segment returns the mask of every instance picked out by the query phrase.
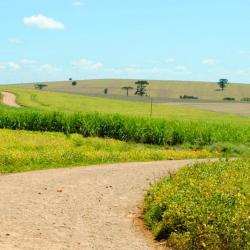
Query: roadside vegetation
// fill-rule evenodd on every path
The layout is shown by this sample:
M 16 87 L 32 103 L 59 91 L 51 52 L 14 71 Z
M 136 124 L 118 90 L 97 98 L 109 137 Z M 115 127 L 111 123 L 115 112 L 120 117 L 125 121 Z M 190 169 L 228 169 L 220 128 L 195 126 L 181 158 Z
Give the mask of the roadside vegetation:
M 166 245 L 171 247 L 171 249 L 185 250 L 194 249 L 222 250 L 226 249 L 233 250 L 245 250 L 250 249 L 250 184 L 249 180 L 250 164 L 250 160 L 243 160 L 212 162 L 207 164 L 201 163 L 182 169 L 175 174 L 172 174 L 170 178 L 164 178 L 158 183 L 152 185 L 146 197 L 145 204 L 145 220 L 147 225 L 153 230 L 155 237 L 159 240 L 166 240 Z
M 103 139 L 94 137 L 90 138 L 85 138 L 78 134 L 66 135 L 62 133 L 50 132 L 41 132 L 19 131 L 0 129 L 0 173 L 11 173 L 42 169 L 70 167 L 108 163 L 142 161 L 196 158 L 203 158 L 218 157 L 220 153 L 212 152 L 208 149 L 202 149 L 194 151 L 187 148 L 176 148 L 139 144 L 122 142 L 117 140 L 107 138 Z

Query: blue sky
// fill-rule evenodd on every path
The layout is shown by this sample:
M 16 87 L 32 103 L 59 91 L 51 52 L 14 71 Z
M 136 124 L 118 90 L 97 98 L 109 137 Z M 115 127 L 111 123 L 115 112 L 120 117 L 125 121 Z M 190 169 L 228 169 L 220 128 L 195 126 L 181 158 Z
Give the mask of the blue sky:
M 72 77 L 76 79 L 111 78 L 124 78 L 216 81 L 220 78 L 227 78 L 232 82 L 250 83 L 250 0 L 244 0 L 153 0 L 128 0 L 124 1 L 106 0 L 9 0 L 0 2 L 1 19 L 0 26 L 1 33 L 0 40 L 0 83 L 28 82 L 62 80 Z

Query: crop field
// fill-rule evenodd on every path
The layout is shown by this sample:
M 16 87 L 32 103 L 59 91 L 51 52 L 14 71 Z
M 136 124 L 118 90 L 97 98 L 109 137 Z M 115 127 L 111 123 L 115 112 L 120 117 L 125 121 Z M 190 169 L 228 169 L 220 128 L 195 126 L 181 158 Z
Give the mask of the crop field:
M 41 169 L 82 166 L 97 164 L 121 162 L 143 161 L 194 158 L 205 158 L 216 157 L 221 154 L 204 149 L 194 151 L 190 149 L 178 149 L 156 146 L 122 142 L 117 140 L 105 138 L 106 139 L 96 138 L 85 138 L 78 134 L 66 135 L 62 133 L 50 132 L 42 132 L 19 131 L 0 129 L 0 173 L 7 173 L 20 172 Z
M 18 103 L 22 107 L 14 109 L 0 104 L 0 173 L 11 173 L 43 169 L 81 166 L 108 163 L 201 158 L 224 158 L 237 157 L 241 159 L 230 161 L 222 161 L 211 163 L 201 163 L 192 167 L 188 167 L 152 185 L 145 200 L 145 222 L 155 235 L 156 239 L 165 240 L 167 245 L 174 249 L 206 249 L 210 250 L 223 249 L 249 249 L 249 192 L 250 188 L 248 179 L 250 150 L 250 117 L 248 111 L 248 104 L 236 103 L 219 103 L 225 107 L 218 113 L 218 105 L 210 102 L 206 103 L 176 103 L 172 104 L 154 103 L 151 116 L 151 105 L 149 101 L 127 100 L 112 99 L 100 97 L 86 96 L 77 94 L 35 90 L 31 88 L 12 86 L 10 87 L 1 87 L 0 91 L 8 91 L 16 94 Z M 246 105 L 242 116 L 236 113 L 237 109 L 243 110 L 240 105 Z
M 216 101 L 221 100 L 225 97 L 233 97 L 238 101 L 242 98 L 246 97 L 250 97 L 250 86 L 247 84 L 236 84 L 232 83 L 223 91 L 218 91 L 218 87 L 217 83 L 205 82 L 174 81 L 163 81 L 149 80 L 149 93 L 152 97 L 169 98 L 173 98 L 178 99 L 182 95 L 190 95 L 199 97 L 199 99 L 204 100 L 214 100 Z M 71 93 L 76 93 L 98 95 L 103 95 L 104 88 L 108 88 L 108 95 L 126 96 L 126 92 L 121 88 L 124 86 L 130 86 L 134 88 L 136 87 L 134 83 L 137 80 L 125 79 L 108 79 L 104 80 L 80 80 L 76 82 L 79 83 L 75 86 L 72 86 L 70 81 L 67 81 L 47 83 L 48 85 L 47 89 L 50 91 L 55 91 Z M 35 87 L 32 83 L 19 86 L 31 89 Z M 130 95 L 134 95 L 135 89 L 130 91 Z
M 149 101 L 144 102 L 120 100 L 97 97 L 83 96 L 74 94 L 62 93 L 55 93 L 47 91 L 43 91 L 13 87 L 3 88 L 2 86 L 2 90 L 7 90 L 16 94 L 18 103 L 25 107 L 36 109 L 45 110 L 65 111 L 74 112 L 89 112 L 114 113 L 150 117 L 151 105 Z M 152 117 L 170 119 L 192 120 L 221 121 L 235 121 L 250 122 L 250 117 L 243 117 L 239 115 L 220 113 L 195 109 L 190 107 L 173 105 L 169 105 L 154 103 L 153 106 Z
M 158 183 L 151 186 L 145 201 L 145 219 L 147 224 L 153 231 L 156 238 L 166 240 L 166 244 L 173 249 L 185 250 L 192 249 L 206 249 L 210 250 L 221 249 L 249 249 L 250 245 L 250 236 L 249 232 L 250 224 L 250 216 L 249 212 L 250 204 L 250 184 L 249 180 L 250 164 L 250 160 L 239 160 L 230 162 L 224 161 L 204 164 L 200 164 L 182 169 L 170 178 L 163 179 Z

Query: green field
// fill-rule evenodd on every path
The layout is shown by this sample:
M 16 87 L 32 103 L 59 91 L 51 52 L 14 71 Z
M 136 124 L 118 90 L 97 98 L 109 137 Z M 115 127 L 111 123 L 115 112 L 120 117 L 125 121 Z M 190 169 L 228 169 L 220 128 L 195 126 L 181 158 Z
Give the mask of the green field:
M 145 201 L 145 219 L 147 224 L 153 231 L 157 239 L 162 239 L 166 240 L 166 244 L 173 249 L 183 250 L 198 249 L 216 250 L 233 249 L 249 249 L 250 245 L 250 184 L 249 180 L 250 160 L 238 160 L 230 162 L 225 161 L 205 164 L 201 163 L 191 167 L 187 167 L 179 171 L 170 178 L 166 178 L 151 186 Z
M 99 88 L 95 82 L 96 90 L 95 94 L 84 92 L 84 85 L 89 91 L 86 81 L 74 88 L 67 83 L 50 84 L 47 90 L 34 90 L 33 85 L 5 86 L 0 87 L 0 91 L 8 91 L 16 94 L 18 103 L 22 108 L 11 108 L 0 104 L 0 173 L 10 173 L 42 169 L 79 166 L 119 162 L 162 160 L 173 159 L 242 157 L 244 159 L 231 162 L 220 162 L 204 164 L 198 164 L 193 167 L 184 169 L 152 186 L 146 198 L 145 205 L 145 222 L 153 231 L 157 239 L 166 240 L 166 244 L 174 249 L 206 249 L 210 250 L 223 249 L 249 249 L 249 184 L 247 177 L 249 171 L 250 141 L 250 121 L 249 110 L 250 104 L 237 103 L 215 102 L 221 99 L 221 95 L 233 93 L 238 98 L 250 96 L 248 85 L 230 85 L 224 93 L 212 89 L 217 85 L 197 83 L 193 84 L 175 83 L 172 88 L 172 98 L 176 98 L 180 90 L 188 92 L 180 94 L 198 95 L 195 91 L 198 86 L 202 86 L 205 101 L 191 102 L 186 103 L 174 101 L 168 103 L 160 102 L 154 103 L 151 116 L 151 103 L 147 97 L 142 100 L 121 98 L 118 92 L 109 98 L 89 96 L 87 94 L 100 95 L 96 93 L 108 82 L 101 82 Z M 160 98 L 165 91 L 158 86 L 167 87 L 163 82 L 156 82 L 155 97 Z M 214 101 L 209 102 L 212 92 L 216 94 Z M 121 86 L 126 82 L 120 82 Z M 189 88 L 190 92 L 184 87 Z
M 20 172 L 41 169 L 81 166 L 99 164 L 120 162 L 143 161 L 192 158 L 199 158 L 216 157 L 221 154 L 204 149 L 194 151 L 189 149 L 172 148 L 139 144 L 122 142 L 114 139 L 86 138 L 78 134 L 66 135 L 62 133 L 48 132 L 41 132 L 19 131 L 0 129 L 0 173 L 7 173 Z
M 114 113 L 150 117 L 151 106 L 149 101 L 140 102 L 138 101 L 131 101 L 112 99 L 97 97 L 83 96 L 75 94 L 61 93 L 57 93 L 46 91 L 42 91 L 31 89 L 26 89 L 22 87 L 15 87 L 10 86 L 6 87 L 0 87 L 0 91 L 5 90 L 12 92 L 16 94 L 18 103 L 25 107 L 28 107 L 43 110 L 69 111 L 72 112 L 89 112 Z M 197 119 L 209 121 L 218 120 L 249 122 L 250 121 L 250 117 L 243 117 L 238 115 L 222 113 L 219 113 L 180 106 L 154 103 L 152 116 L 157 118 L 174 119 L 197 120 Z
M 218 91 L 218 86 L 216 83 L 206 82 L 199 82 L 177 81 L 163 81 L 149 80 L 149 93 L 152 97 L 173 98 L 179 99 L 180 95 L 190 95 L 199 97 L 199 99 L 204 100 L 221 100 L 225 97 L 234 97 L 238 100 L 244 97 L 250 97 L 250 84 L 236 84 L 232 83 L 223 91 Z M 108 79 L 104 80 L 79 80 L 77 86 L 72 86 L 70 81 L 47 83 L 48 85 L 47 89 L 50 91 L 54 91 L 84 94 L 103 95 L 104 88 L 108 88 L 108 95 L 115 95 L 126 96 L 126 92 L 120 88 L 124 86 L 129 86 L 136 87 L 134 83 L 137 80 L 115 79 Z M 34 88 L 34 84 L 21 85 L 26 88 Z M 130 94 L 133 95 L 135 91 L 133 89 Z

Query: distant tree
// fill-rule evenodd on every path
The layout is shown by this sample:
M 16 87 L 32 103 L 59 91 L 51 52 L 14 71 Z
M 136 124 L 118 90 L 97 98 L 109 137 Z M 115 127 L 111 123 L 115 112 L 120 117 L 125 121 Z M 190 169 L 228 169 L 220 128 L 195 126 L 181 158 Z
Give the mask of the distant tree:
M 49 85 L 43 84 L 35 84 L 34 87 L 35 85 L 35 89 L 43 90 L 42 89 L 44 88 L 48 86 Z
M 72 81 L 72 86 L 76 86 L 77 85 L 77 81 Z
M 224 90 L 229 83 L 228 79 L 220 79 L 218 83 L 218 84 L 222 91 Z
M 108 93 L 108 88 L 105 88 L 104 90 L 104 94 L 107 95 Z
M 147 96 L 147 85 L 149 85 L 149 82 L 148 82 L 144 80 L 140 81 L 135 82 L 136 86 L 137 84 L 137 91 L 136 89 L 135 95 L 146 96 Z
M 134 88 L 130 86 L 125 86 L 121 88 L 124 90 L 126 90 L 127 97 L 129 94 L 129 90 L 132 90 Z
M 72 81 L 72 78 L 69 78 L 69 81 Z

